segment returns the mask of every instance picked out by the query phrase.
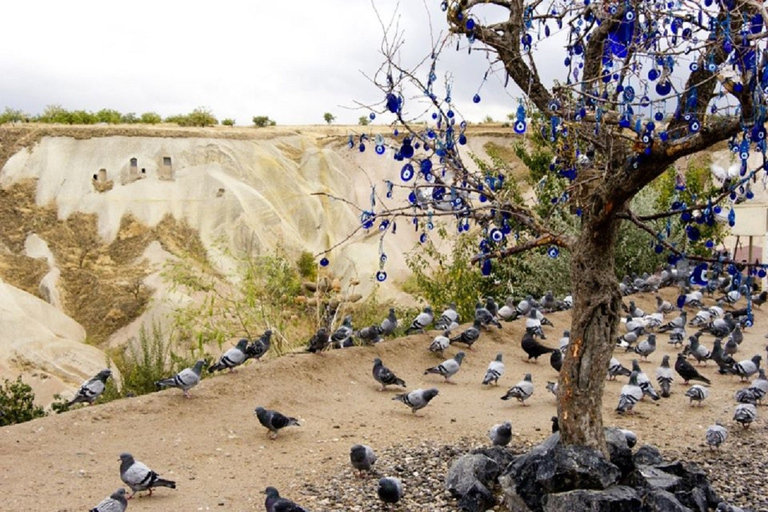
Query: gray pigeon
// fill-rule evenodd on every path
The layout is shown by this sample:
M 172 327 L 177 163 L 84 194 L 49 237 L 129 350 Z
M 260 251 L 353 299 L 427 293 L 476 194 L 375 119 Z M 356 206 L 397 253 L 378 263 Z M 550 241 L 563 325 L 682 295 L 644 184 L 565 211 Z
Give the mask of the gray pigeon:
M 396 385 L 405 388 L 406 384 L 403 380 L 397 377 L 390 369 L 383 365 L 381 358 L 374 358 L 372 373 L 374 379 L 382 385 L 380 392 L 385 389 L 387 385 Z
M 444 362 L 439 365 L 426 369 L 423 375 L 432 374 L 438 374 L 444 377 L 446 382 L 452 383 L 451 378 L 454 375 L 459 371 L 463 359 L 465 355 L 464 352 L 458 352 L 453 358 L 445 360 Z
M 356 444 L 351 447 L 350 454 L 350 460 L 352 467 L 358 470 L 360 477 L 364 471 L 370 471 L 377 458 L 372 448 L 367 445 Z
M 696 384 L 692 386 L 685 394 L 685 396 L 689 397 L 689 405 L 693 405 L 694 400 L 698 402 L 699 406 L 701 406 L 703 402 L 708 396 L 708 390 L 704 386 Z
M 413 413 L 427 406 L 432 399 L 439 394 L 439 390 L 436 388 L 430 388 L 426 390 L 419 389 L 406 393 L 397 395 L 391 399 L 393 400 L 397 400 L 402 402 L 410 407 Z
M 122 453 L 120 456 L 120 476 L 122 481 L 131 488 L 132 492 L 128 499 L 132 498 L 137 492 L 148 490 L 151 497 L 153 487 L 166 487 L 176 489 L 176 482 L 169 480 L 160 478 L 158 474 L 150 469 L 143 463 L 135 460 L 133 456 L 129 453 Z
M 459 316 L 456 310 L 456 305 L 452 302 L 441 315 L 435 323 L 435 329 L 443 331 L 448 330 L 452 330 L 458 327 L 458 322 Z
M 458 336 L 450 338 L 450 343 L 461 343 L 466 345 L 472 351 L 472 345 L 479 339 L 480 335 L 481 321 L 476 318 L 473 325 L 469 327 L 458 335 Z
M 248 340 L 243 338 L 239 340 L 236 346 L 229 349 L 222 355 L 217 363 L 208 367 L 208 372 L 211 373 L 228 368 L 232 373 L 236 367 L 244 363 L 248 358 L 246 351 L 247 350 Z
M 638 384 L 637 380 L 638 372 L 633 371 L 630 376 L 629 383 L 623 386 L 620 393 L 619 402 L 616 411 L 622 414 L 626 413 L 633 414 L 633 409 L 635 404 L 643 398 L 643 391 Z
M 295 418 L 286 416 L 274 410 L 269 410 L 260 406 L 255 408 L 255 413 L 261 425 L 268 429 L 270 439 L 276 439 L 279 430 L 289 426 L 300 426 L 299 421 Z
M 331 341 L 334 347 L 341 348 L 345 346 L 345 342 L 353 336 L 354 332 L 352 325 L 352 315 L 346 315 L 343 320 L 341 325 L 331 334 Z
M 99 397 L 104 392 L 106 385 L 106 381 L 112 374 L 111 370 L 107 369 L 104 369 L 95 376 L 83 383 L 76 393 L 73 399 L 67 404 L 67 408 L 78 403 L 87 403 L 91 406 Z
M 510 296 L 505 300 L 505 305 L 500 307 L 498 313 L 499 317 L 506 321 L 511 321 L 517 318 L 518 314 L 515 303 L 514 298 Z
M 705 435 L 707 444 L 712 448 L 718 448 L 724 443 L 727 438 L 728 433 L 725 427 L 717 423 L 708 427 Z
M 735 364 L 732 369 L 726 370 L 730 373 L 733 373 L 739 375 L 742 381 L 758 372 L 760 367 L 761 357 L 760 355 L 755 355 L 750 359 L 741 361 Z
M 89 512 L 124 512 L 127 507 L 127 500 L 125 496 L 126 492 L 125 488 L 120 488 L 111 495 L 100 502 L 96 507 L 92 508 Z
M 275 488 L 270 486 L 263 492 L 266 494 L 265 505 L 266 512 L 308 512 L 307 510 L 288 499 L 280 496 L 278 490 Z
M 430 345 L 429 350 L 442 356 L 445 349 L 447 349 L 450 344 L 450 331 L 445 330 L 442 335 L 439 335 L 434 338 Z
M 509 389 L 505 395 L 500 398 L 503 400 L 508 400 L 515 397 L 523 406 L 526 406 L 525 401 L 527 399 L 534 393 L 534 386 L 532 382 L 531 374 L 527 373 L 522 381 L 518 382 L 516 385 Z
M 741 424 L 743 428 L 749 428 L 750 424 L 757 419 L 757 410 L 754 404 L 738 404 L 735 409 L 734 412 L 733 420 Z
M 388 336 L 394 333 L 394 332 L 397 327 L 398 323 L 395 312 L 395 308 L 390 308 L 388 316 L 380 324 L 382 336 Z
M 272 330 L 268 329 L 262 335 L 259 339 L 253 341 L 246 349 L 246 353 L 248 357 L 258 360 L 265 354 L 268 352 L 271 344 L 271 340 Z
M 656 335 L 651 332 L 646 339 L 639 342 L 634 348 L 634 352 L 641 356 L 641 359 L 647 360 L 648 356 L 656 350 Z
M 608 372 L 609 377 L 608 380 L 615 380 L 616 376 L 620 375 L 625 376 L 630 376 L 631 372 L 628 368 L 624 367 L 619 360 L 615 358 L 611 358 L 609 365 Z
M 661 365 L 656 370 L 656 378 L 661 390 L 661 396 L 666 398 L 670 396 L 671 384 L 674 379 L 673 373 L 669 361 L 669 355 L 664 354 Z
M 399 502 L 403 495 L 402 484 L 398 478 L 392 477 L 385 477 L 380 479 L 378 483 L 377 494 L 381 501 L 388 504 L 395 504 Z
M 490 430 L 488 435 L 492 442 L 492 446 L 505 446 L 510 443 L 512 436 L 512 427 L 510 421 L 506 421 L 502 423 L 494 425 Z
M 502 361 L 503 356 L 502 353 L 497 353 L 495 360 L 491 361 L 489 365 L 482 384 L 484 385 L 488 385 L 492 382 L 496 385 L 498 385 L 498 380 L 503 374 L 505 369 L 505 365 Z
M 330 333 L 327 327 L 320 327 L 312 337 L 309 341 L 308 346 L 306 350 L 311 353 L 317 353 L 321 354 L 330 344 Z
M 181 371 L 174 376 L 156 382 L 155 384 L 159 389 L 165 387 L 173 387 L 181 389 L 185 397 L 189 398 L 189 394 L 188 391 L 199 383 L 202 369 L 205 364 L 205 360 L 198 360 L 193 368 L 187 368 Z
M 372 345 L 380 342 L 383 340 L 382 335 L 382 330 L 380 326 L 376 325 L 372 325 L 361 329 L 357 332 L 357 336 L 359 339 L 367 344 Z
M 639 365 L 639 363 L 636 359 L 632 359 L 632 371 L 637 373 L 637 382 L 638 386 L 642 389 L 644 395 L 650 396 L 654 401 L 658 400 L 661 398 L 655 390 L 648 376 L 642 370 Z
M 481 302 L 477 302 L 475 309 L 475 321 L 479 320 L 482 326 L 487 327 L 491 324 L 497 326 L 500 330 L 502 327 L 498 320 L 494 316 L 487 308 L 483 306 Z
M 434 317 L 433 311 L 431 307 L 427 306 L 413 321 L 411 325 L 405 330 L 405 335 L 409 335 L 413 332 L 418 332 L 423 333 L 426 327 L 432 324 Z

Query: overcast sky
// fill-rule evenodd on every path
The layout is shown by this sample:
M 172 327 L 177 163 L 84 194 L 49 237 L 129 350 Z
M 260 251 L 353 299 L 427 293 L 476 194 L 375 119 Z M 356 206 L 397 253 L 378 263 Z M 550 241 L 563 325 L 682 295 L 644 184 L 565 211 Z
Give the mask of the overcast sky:
M 205 3 L 175 0 L 134 0 L 130 2 L 27 0 L 4 4 L 0 74 L 0 107 L 8 106 L 38 115 L 48 104 L 58 104 L 70 110 L 113 108 L 125 113 L 154 111 L 164 116 L 188 112 L 199 106 L 210 107 L 219 119 L 234 118 L 238 124 L 249 124 L 253 115 L 267 115 L 282 125 L 323 123 L 323 112 L 333 112 L 339 123 L 354 123 L 369 110 L 357 108 L 355 103 L 374 104 L 384 96 L 364 75 L 373 75 L 384 60 L 381 51 L 383 32 L 371 0 L 226 0 Z M 503 87 L 503 76 L 492 76 L 482 85 L 488 62 L 482 51 L 456 52 L 453 47 L 445 52 L 441 63 L 444 72 L 451 70 L 455 77 L 453 96 L 461 113 L 470 121 L 481 121 L 487 114 L 500 121 L 517 108 L 516 93 Z M 386 22 L 396 11 L 405 42 L 402 59 L 414 63 L 429 53 L 430 41 L 447 28 L 437 0 L 376 0 L 376 8 Z M 471 103 L 482 84 L 480 104 Z

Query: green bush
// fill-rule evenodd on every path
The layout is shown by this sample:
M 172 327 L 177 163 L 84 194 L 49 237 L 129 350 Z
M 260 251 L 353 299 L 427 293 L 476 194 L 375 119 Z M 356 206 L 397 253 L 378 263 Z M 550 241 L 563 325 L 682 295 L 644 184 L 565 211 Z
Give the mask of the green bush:
M 22 382 L 20 375 L 15 381 L 10 381 L 4 378 L 4 385 L 0 387 L 0 426 L 3 426 L 25 422 L 37 418 L 45 416 L 46 414 L 43 408 L 34 404 L 35 395 L 30 386 Z
M 95 115 L 97 122 L 104 123 L 113 124 L 117 124 L 121 123 L 122 117 L 121 113 L 115 110 L 111 109 L 100 109 Z
M 15 122 L 27 122 L 30 116 L 18 109 L 13 109 L 7 106 L 4 111 L 0 116 L 0 125 L 3 124 Z
M 326 112 L 325 114 L 324 112 L 323 118 L 326 123 L 330 125 L 331 124 L 335 121 L 336 117 L 331 113 L 330 112 Z
M 140 115 L 140 122 L 146 124 L 158 124 L 162 122 L 161 116 L 154 112 L 146 112 Z
M 252 120 L 256 127 L 261 127 L 272 126 L 277 125 L 275 121 L 270 119 L 268 116 L 254 116 Z
M 235 120 L 233 119 L 227 118 L 223 120 L 222 120 L 221 124 L 225 126 L 227 126 L 231 127 L 235 125 Z
M 296 263 L 299 274 L 303 279 L 310 281 L 315 281 L 317 278 L 317 262 L 313 254 L 307 251 L 303 251 L 297 260 Z
M 140 122 L 139 117 L 133 112 L 128 112 L 128 113 L 121 115 L 120 122 L 124 124 L 135 124 Z
M 370 124 L 370 120 L 368 116 L 360 116 L 359 119 L 358 124 L 364 126 L 366 126 Z

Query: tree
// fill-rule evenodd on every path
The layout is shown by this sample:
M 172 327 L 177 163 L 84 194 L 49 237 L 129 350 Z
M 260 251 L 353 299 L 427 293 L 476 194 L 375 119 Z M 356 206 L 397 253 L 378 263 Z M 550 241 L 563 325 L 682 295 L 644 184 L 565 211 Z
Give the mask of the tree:
M 326 123 L 330 125 L 331 124 L 335 121 L 336 117 L 332 114 L 329 112 L 325 112 L 327 113 L 324 113 L 323 117 Z
M 139 122 L 146 124 L 158 124 L 162 122 L 161 116 L 154 112 L 146 112 L 140 115 Z
M 272 120 L 267 116 L 253 116 L 253 122 L 256 127 L 261 127 L 272 126 L 276 125 L 276 122 Z
M 113 124 L 117 124 L 121 123 L 122 117 L 121 113 L 113 109 L 105 109 L 107 108 L 99 110 L 95 115 L 98 123 L 102 123 Z
M 370 120 L 368 116 L 360 116 L 358 122 L 358 124 L 362 126 L 366 126 L 370 124 Z
M 225 118 L 227 119 L 222 120 L 221 124 L 225 126 L 227 126 L 231 127 L 235 125 L 235 120 L 230 118 Z
M 188 120 L 188 126 L 194 126 L 201 127 L 212 126 L 218 124 L 218 121 L 210 109 L 206 107 L 198 107 L 186 116 Z
M 767 37 L 762 6 L 750 0 L 706 0 L 696 3 L 628 0 L 624 2 L 594 2 L 507 0 L 454 0 L 442 2 L 448 28 L 446 39 L 433 44 L 415 69 L 401 64 L 403 41 L 399 34 L 386 34 L 383 45 L 387 61 L 372 79 L 382 92 L 382 112 L 393 114 L 405 135 L 388 141 L 395 158 L 404 161 L 401 186 L 410 197 L 405 207 L 370 206 L 362 209 L 360 230 L 377 224 L 386 236 L 398 217 L 411 217 L 422 230 L 440 216 L 454 219 L 460 233 L 475 223 L 483 233 L 476 261 L 485 275 L 493 275 L 495 262 L 530 250 L 545 250 L 554 258 L 563 250 L 570 254 L 573 301 L 571 339 L 559 380 L 558 414 L 562 443 L 606 450 L 601 411 L 604 383 L 617 333 L 622 303 L 615 271 L 616 239 L 623 222 L 641 229 L 672 264 L 682 258 L 705 269 L 710 264 L 733 264 L 692 250 L 694 245 L 707 245 L 699 226 L 718 223 L 717 208 L 727 211 L 731 202 L 750 196 L 749 183 L 764 166 L 749 159 L 750 154 L 765 154 L 765 103 L 768 92 L 768 58 L 764 54 Z M 458 121 L 454 99 L 460 93 L 438 80 L 439 56 L 444 49 L 470 50 L 480 48 L 491 55 L 486 76 L 499 73 L 521 97 L 515 113 L 515 133 L 539 133 L 555 151 L 545 177 L 556 193 L 549 204 L 532 204 L 515 199 L 509 190 L 507 175 L 496 168 L 474 171 L 463 164 L 462 147 L 466 144 L 465 123 Z M 702 151 L 723 140 L 741 157 L 741 175 L 710 196 L 673 201 L 671 209 L 642 215 L 632 209 L 631 200 L 683 157 Z M 679 245 L 656 221 L 677 218 L 684 226 L 687 242 Z M 563 63 L 558 81 L 546 83 L 539 70 L 553 72 L 551 63 Z M 677 169 L 675 190 L 685 190 L 686 169 Z M 430 126 L 420 124 L 422 112 L 432 114 Z M 569 222 L 578 228 L 572 234 L 562 227 Z M 563 48 L 561 55 L 553 57 L 553 48 Z

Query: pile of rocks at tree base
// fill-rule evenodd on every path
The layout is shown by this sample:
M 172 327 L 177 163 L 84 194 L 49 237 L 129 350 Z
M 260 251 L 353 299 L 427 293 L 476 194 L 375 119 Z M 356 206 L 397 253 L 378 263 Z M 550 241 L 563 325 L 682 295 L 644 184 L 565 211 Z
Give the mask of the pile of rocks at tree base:
M 457 459 L 451 467 L 446 480 L 446 487 L 458 500 L 459 510 L 470 512 L 484 512 L 498 503 L 491 491 L 497 483 L 501 486 L 504 502 L 508 510 L 516 512 L 571 512 L 579 510 L 594 512 L 706 512 L 717 507 L 721 500 L 710 484 L 706 472 L 693 462 L 665 461 L 654 446 L 644 445 L 633 454 L 625 436 L 619 429 L 609 428 L 605 431 L 611 460 L 606 460 L 601 452 L 582 446 L 563 446 L 557 433 L 527 452 L 516 457 L 506 450 L 497 448 L 476 450 Z

